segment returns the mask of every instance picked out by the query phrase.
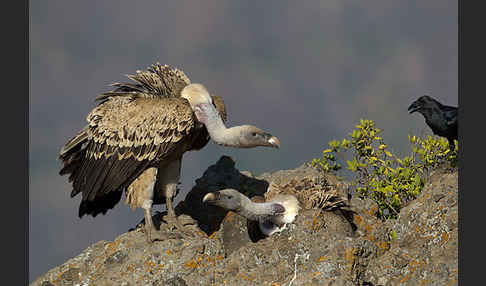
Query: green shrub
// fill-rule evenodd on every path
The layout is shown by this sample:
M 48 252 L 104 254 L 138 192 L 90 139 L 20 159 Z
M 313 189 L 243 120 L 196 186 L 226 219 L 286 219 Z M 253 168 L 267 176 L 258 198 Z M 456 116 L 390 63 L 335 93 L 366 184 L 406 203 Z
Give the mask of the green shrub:
M 400 158 L 388 151 L 388 147 L 382 138 L 378 136 L 382 130 L 375 127 L 373 120 L 361 119 L 360 122 L 352 132 L 349 140 L 345 138 L 341 141 L 332 140 L 328 143 L 330 148 L 323 150 L 321 158 L 312 159 L 312 166 L 323 172 L 337 173 L 342 167 L 338 161 L 346 162 L 346 168 L 352 172 L 354 176 L 351 184 L 361 196 L 373 199 L 379 206 L 378 216 L 384 219 L 396 218 L 402 206 L 409 201 L 415 199 L 424 186 L 427 172 L 436 167 L 443 164 L 449 164 L 454 167 L 457 165 L 457 140 L 453 151 L 449 150 L 448 141 L 442 137 L 430 136 L 424 139 L 409 135 L 409 141 L 412 146 L 412 155 Z M 351 151 L 353 157 L 348 161 L 345 155 Z

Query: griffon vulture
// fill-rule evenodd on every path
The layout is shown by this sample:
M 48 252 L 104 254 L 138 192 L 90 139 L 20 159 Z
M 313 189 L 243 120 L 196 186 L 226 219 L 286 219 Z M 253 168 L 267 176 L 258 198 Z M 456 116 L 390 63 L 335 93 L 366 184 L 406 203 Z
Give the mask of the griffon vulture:
M 140 207 L 144 209 L 146 235 L 149 242 L 165 237 L 154 228 L 150 212 L 154 203 L 163 203 L 165 199 L 168 214 L 166 219 L 171 230 L 174 226 L 185 235 L 191 235 L 177 219 L 172 202 L 179 181 L 182 156 L 186 151 L 202 149 L 211 138 L 216 144 L 240 148 L 249 148 L 258 146 L 279 147 L 279 139 L 251 125 L 246 125 L 229 128 L 225 127 L 226 115 L 224 101 L 218 96 L 211 96 L 203 85 L 191 82 L 181 70 L 157 63 L 145 71 L 137 71 L 137 75 L 127 75 L 135 83 L 113 83 L 114 90 L 100 95 L 96 100 L 100 102 L 87 116 L 88 124 L 62 147 L 59 156 L 63 163 L 60 175 L 69 174 L 69 180 L 72 184 L 71 198 L 82 193 L 82 200 L 79 207 L 79 218 L 86 214 L 94 217 L 100 213 L 104 214 L 118 203 L 125 189 L 128 203 L 133 208 Z
M 260 203 L 253 202 L 247 197 L 236 190 L 232 189 L 225 189 L 219 191 L 206 194 L 203 198 L 203 202 L 221 207 L 227 210 L 230 210 L 250 220 L 257 221 L 261 232 L 265 235 L 269 236 L 286 228 L 286 224 L 293 222 L 300 208 L 299 203 L 296 197 L 292 195 L 282 194 L 278 194 L 269 201 Z

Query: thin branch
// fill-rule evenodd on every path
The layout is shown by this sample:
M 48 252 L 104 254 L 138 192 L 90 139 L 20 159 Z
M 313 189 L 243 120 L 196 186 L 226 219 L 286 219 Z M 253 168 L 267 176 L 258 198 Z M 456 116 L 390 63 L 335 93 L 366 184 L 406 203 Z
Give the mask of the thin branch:
M 297 264 L 296 266 L 297 259 L 299 255 L 296 252 L 294 259 L 294 275 L 290 282 L 289 281 L 289 285 L 287 286 L 291 286 L 295 280 L 296 278 L 297 268 Z

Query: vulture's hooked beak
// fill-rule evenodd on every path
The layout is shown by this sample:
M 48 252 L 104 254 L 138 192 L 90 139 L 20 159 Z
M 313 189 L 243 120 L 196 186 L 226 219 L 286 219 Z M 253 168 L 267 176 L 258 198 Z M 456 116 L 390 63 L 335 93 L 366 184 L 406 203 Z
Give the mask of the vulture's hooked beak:
M 280 142 L 278 138 L 277 137 L 270 135 L 272 134 L 265 133 L 264 135 L 268 143 L 268 145 L 269 147 L 280 148 Z
M 421 108 L 421 104 L 418 102 L 416 101 L 412 103 L 408 108 L 408 110 L 410 114 L 420 110 Z
M 211 203 L 216 201 L 220 199 L 220 195 L 221 196 L 219 192 L 215 192 L 211 193 L 207 193 L 202 199 L 203 203 Z

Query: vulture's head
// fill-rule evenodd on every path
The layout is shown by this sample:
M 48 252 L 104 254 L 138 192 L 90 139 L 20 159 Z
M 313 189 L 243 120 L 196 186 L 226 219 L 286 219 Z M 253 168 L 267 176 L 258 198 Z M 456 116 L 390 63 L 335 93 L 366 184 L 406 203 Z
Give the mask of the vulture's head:
M 238 126 L 231 128 L 233 132 L 237 133 L 238 143 L 238 148 L 251 148 L 260 146 L 278 148 L 280 147 L 280 143 L 279 139 L 271 134 L 267 133 L 260 129 L 254 126 L 250 125 L 241 125 L 243 126 Z
M 411 104 L 408 108 L 408 110 L 410 114 L 416 112 L 424 113 L 423 112 L 423 111 L 437 107 L 438 103 L 436 100 L 429 96 L 425 95 L 419 98 Z
M 286 211 L 284 206 L 282 204 L 274 202 L 262 203 L 257 203 L 253 202 L 247 197 L 236 190 L 232 189 L 226 189 L 206 194 L 203 198 L 203 202 L 209 204 L 218 206 L 228 210 L 233 211 L 251 220 L 262 221 L 269 218 L 269 217 L 283 215 Z
M 262 233 L 269 236 L 284 229 L 286 224 L 293 222 L 300 208 L 298 200 L 293 195 L 277 195 L 272 201 L 259 203 L 250 201 L 250 199 L 234 189 L 225 189 L 219 191 L 206 194 L 203 198 L 204 203 L 215 205 L 234 212 L 250 220 L 259 222 L 259 227 Z
M 239 148 L 251 148 L 260 146 L 278 148 L 280 147 L 280 142 L 278 138 L 264 131 L 257 127 L 250 125 L 244 125 L 226 128 L 220 115 L 213 103 L 212 98 L 206 88 L 201 84 L 194 83 L 186 86 L 181 93 L 181 97 L 186 98 L 189 102 L 199 122 L 204 124 L 212 140 L 214 140 L 218 145 L 229 146 Z
M 218 206 L 223 208 L 227 210 L 235 211 L 239 210 L 244 203 L 244 197 L 241 193 L 236 190 L 232 189 L 226 189 L 206 194 L 203 198 L 203 202 L 209 204 Z

